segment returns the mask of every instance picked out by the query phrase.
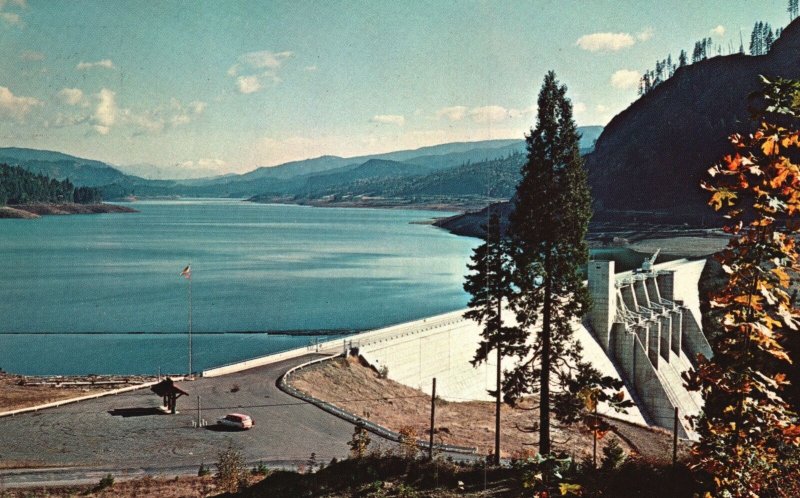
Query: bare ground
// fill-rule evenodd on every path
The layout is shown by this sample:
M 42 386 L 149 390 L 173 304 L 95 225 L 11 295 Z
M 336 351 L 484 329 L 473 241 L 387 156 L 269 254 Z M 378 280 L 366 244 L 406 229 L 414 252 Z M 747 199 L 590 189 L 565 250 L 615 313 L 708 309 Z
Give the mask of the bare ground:
M 90 498 L 134 497 L 139 498 L 170 498 L 203 497 L 221 493 L 211 476 L 199 477 L 152 478 L 147 477 L 115 482 L 112 486 L 101 488 L 99 484 L 86 485 L 38 487 L 0 490 L 0 495 L 4 498 L 42 497 L 61 498 L 80 496 Z
M 104 391 L 141 383 L 155 379 L 138 376 L 117 376 L 55 377 L 42 377 L 15 375 L 0 372 L 0 412 L 35 406 L 51 402 L 74 398 L 97 392 Z
M 419 440 L 427 438 L 430 421 L 430 397 L 423 392 L 387 379 L 383 379 L 372 369 L 359 363 L 355 358 L 327 361 L 297 372 L 291 380 L 293 386 L 316 398 L 329 402 L 351 413 L 398 432 L 405 427 L 411 427 Z M 474 447 L 482 454 L 488 454 L 494 447 L 494 404 L 490 402 L 447 402 L 439 399 L 436 410 L 436 441 L 446 444 Z M 501 411 L 502 430 L 501 453 L 502 457 L 518 457 L 536 453 L 537 435 L 519 430 L 530 427 L 538 417 L 536 410 L 513 408 L 504 404 Z M 556 451 L 565 451 L 579 458 L 590 458 L 592 453 L 591 433 L 577 426 L 553 429 L 552 436 Z M 616 438 L 627 453 L 642 452 L 612 432 L 606 435 L 599 443 L 599 449 Z M 635 428 L 646 433 L 646 437 L 638 438 L 644 441 L 647 437 L 669 444 L 668 434 Z

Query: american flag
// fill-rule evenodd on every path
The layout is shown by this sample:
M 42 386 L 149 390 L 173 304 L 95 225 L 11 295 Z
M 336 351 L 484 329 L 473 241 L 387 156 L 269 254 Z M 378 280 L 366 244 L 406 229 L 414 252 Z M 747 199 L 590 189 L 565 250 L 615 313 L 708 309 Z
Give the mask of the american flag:
M 186 278 L 187 279 L 191 279 L 191 267 L 192 266 L 188 265 L 181 271 L 180 276 L 182 276 Z

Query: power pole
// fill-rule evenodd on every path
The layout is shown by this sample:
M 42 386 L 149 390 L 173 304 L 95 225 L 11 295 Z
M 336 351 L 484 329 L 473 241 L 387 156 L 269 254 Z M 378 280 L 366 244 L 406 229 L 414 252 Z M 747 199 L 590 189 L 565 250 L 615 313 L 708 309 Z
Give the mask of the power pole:
M 199 394 L 197 397 L 197 427 L 201 427 L 201 398 Z
M 500 424 L 501 410 L 502 370 L 501 367 L 502 348 L 499 343 L 497 346 L 496 388 L 497 390 L 495 402 L 495 455 L 494 462 L 496 466 L 500 466 L 501 457 L 500 456 L 501 422 Z
M 678 435 L 678 431 L 679 411 L 678 407 L 675 407 L 674 410 L 673 438 L 673 447 L 672 464 L 674 470 L 677 464 L 677 455 Z
M 435 409 L 436 387 L 436 378 L 433 378 L 432 383 L 431 406 L 430 428 L 429 451 L 429 459 L 433 461 L 434 430 L 435 424 Z

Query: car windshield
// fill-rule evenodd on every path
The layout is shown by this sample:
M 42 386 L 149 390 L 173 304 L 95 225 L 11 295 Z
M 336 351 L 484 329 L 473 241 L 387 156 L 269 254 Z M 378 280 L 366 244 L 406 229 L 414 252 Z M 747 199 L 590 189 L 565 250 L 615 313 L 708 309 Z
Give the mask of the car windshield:
M 242 420 L 242 418 L 238 416 L 232 415 L 227 415 L 225 418 L 228 420 L 238 422 Z

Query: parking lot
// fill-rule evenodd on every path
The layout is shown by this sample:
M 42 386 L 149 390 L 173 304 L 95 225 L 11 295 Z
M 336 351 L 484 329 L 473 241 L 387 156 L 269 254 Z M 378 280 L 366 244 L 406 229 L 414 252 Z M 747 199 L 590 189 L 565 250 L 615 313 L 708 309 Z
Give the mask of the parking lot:
M 277 378 L 288 369 L 315 357 L 310 355 L 230 375 L 177 383 L 190 395 L 178 398 L 177 415 L 165 415 L 156 410 L 162 399 L 146 389 L 0 419 L 0 465 L 6 469 L 16 467 L 72 467 L 137 470 L 146 468 L 149 473 L 158 473 L 156 469 L 188 469 L 215 463 L 218 452 L 229 447 L 239 450 L 248 462 L 262 461 L 269 465 L 290 466 L 302 465 L 314 453 L 318 463 L 346 456 L 353 426 L 315 407 L 283 393 L 275 385 Z M 257 424 L 249 431 L 223 430 L 214 425 L 216 419 L 230 412 L 250 414 Z M 209 425 L 201 428 L 193 427 L 197 420 L 197 396 L 201 396 L 201 416 Z

